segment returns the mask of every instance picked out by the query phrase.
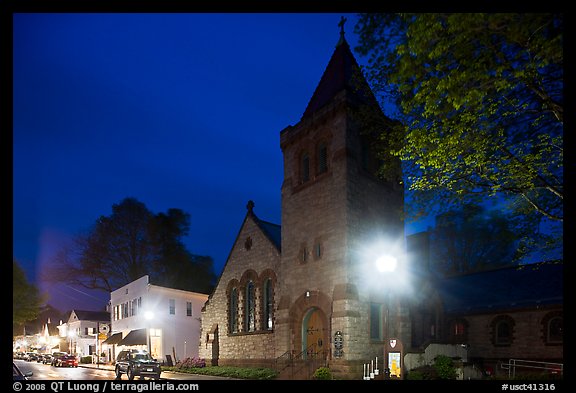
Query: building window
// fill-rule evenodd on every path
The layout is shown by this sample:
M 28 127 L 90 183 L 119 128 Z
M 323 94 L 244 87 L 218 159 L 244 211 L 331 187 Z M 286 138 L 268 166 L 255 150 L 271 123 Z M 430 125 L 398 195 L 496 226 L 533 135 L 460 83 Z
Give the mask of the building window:
M 302 243 L 300 247 L 300 249 L 298 253 L 298 262 L 303 264 L 308 262 L 308 252 L 307 247 L 305 243 Z
M 563 344 L 563 313 L 559 311 L 548 313 L 542 320 L 543 336 L 546 344 L 552 345 Z
M 238 333 L 238 292 L 237 288 L 233 288 L 230 293 L 229 317 L 229 329 L 231 333 Z
M 249 251 L 252 247 L 253 242 L 252 241 L 251 237 L 249 235 L 245 241 L 244 246 L 247 251 Z
M 465 331 L 463 322 L 455 322 L 453 326 L 453 332 L 454 336 L 463 336 Z
M 317 174 L 321 174 L 326 172 L 328 168 L 327 159 L 327 148 L 326 144 L 322 142 L 318 145 L 317 152 Z
M 320 243 L 319 242 L 314 245 L 314 259 L 316 260 L 321 259 L 322 255 L 322 248 Z
M 514 321 L 511 317 L 507 316 L 498 316 L 493 320 L 491 325 L 492 329 L 492 333 L 493 343 L 496 346 L 511 346 L 513 339 L 513 335 Z
M 246 286 L 245 299 L 245 331 L 252 332 L 256 330 L 256 325 L 255 320 L 256 314 L 255 287 L 253 281 L 249 281 Z
M 191 317 L 192 315 L 192 302 L 186 302 L 186 316 Z
M 169 314 L 171 315 L 175 315 L 175 299 L 169 299 Z
M 548 323 L 547 336 L 547 341 L 553 343 L 559 343 L 563 342 L 563 317 L 556 317 L 551 319 Z
M 269 277 L 264 283 L 263 292 L 263 319 L 264 327 L 263 325 L 264 330 L 273 330 L 273 290 L 272 281 Z
M 382 310 L 382 305 L 378 303 L 370 303 L 370 336 L 371 340 L 382 341 L 383 337 Z
M 461 344 L 466 342 L 467 338 L 467 331 L 468 323 L 463 319 L 458 319 L 450 322 L 450 326 L 449 335 L 452 343 L 459 343 Z
M 310 158 L 307 152 L 304 152 L 301 157 L 300 163 L 301 177 L 301 183 L 304 183 L 310 180 Z

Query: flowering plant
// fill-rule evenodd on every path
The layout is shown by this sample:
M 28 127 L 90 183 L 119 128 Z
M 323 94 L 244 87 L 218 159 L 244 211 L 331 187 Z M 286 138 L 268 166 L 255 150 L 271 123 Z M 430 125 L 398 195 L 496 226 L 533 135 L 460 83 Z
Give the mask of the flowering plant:
M 189 357 L 176 363 L 175 367 L 178 368 L 201 368 L 206 367 L 206 364 L 205 359 L 201 358 L 193 357 Z

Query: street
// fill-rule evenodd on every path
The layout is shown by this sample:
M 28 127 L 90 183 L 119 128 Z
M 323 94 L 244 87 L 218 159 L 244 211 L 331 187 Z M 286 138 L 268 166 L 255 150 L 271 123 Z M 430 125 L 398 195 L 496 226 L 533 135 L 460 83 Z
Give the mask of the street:
M 94 365 L 84 366 L 80 366 L 76 368 L 56 367 L 50 365 L 34 362 L 28 362 L 23 360 L 15 359 L 13 360 L 22 372 L 32 371 L 33 375 L 28 379 L 33 380 L 114 380 L 115 376 L 114 371 L 104 365 L 101 369 Z M 235 380 L 235 378 L 180 373 L 165 371 L 161 375 L 161 380 Z M 126 381 L 127 377 L 123 374 L 122 380 Z
M 75 368 L 69 367 L 55 367 L 48 364 L 44 364 L 35 362 L 30 362 L 15 359 L 14 361 L 22 372 L 32 371 L 33 375 L 28 379 L 33 380 L 109 380 L 115 378 L 114 372 L 107 369 L 100 369 L 80 367 Z

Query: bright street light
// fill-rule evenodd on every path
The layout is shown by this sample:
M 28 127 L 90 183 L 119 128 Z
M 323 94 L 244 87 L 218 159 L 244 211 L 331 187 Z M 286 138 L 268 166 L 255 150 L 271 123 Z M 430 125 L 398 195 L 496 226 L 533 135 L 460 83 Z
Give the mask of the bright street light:
M 376 265 L 377 270 L 382 273 L 393 272 L 396 270 L 397 264 L 397 258 L 394 257 L 390 255 L 385 255 L 378 258 L 375 263 Z

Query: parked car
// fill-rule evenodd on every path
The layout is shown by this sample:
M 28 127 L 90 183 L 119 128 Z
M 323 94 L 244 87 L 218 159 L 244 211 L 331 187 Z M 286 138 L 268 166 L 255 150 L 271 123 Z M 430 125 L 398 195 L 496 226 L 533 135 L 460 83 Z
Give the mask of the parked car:
M 36 361 L 39 355 L 38 353 L 33 352 L 29 352 L 25 358 L 26 361 Z
M 119 353 L 116 360 L 115 373 L 117 379 L 121 379 L 122 374 L 126 374 L 129 380 L 133 380 L 137 375 L 141 378 L 148 377 L 159 379 L 161 374 L 161 368 L 160 363 L 153 359 L 147 351 L 131 349 L 132 350 L 124 350 Z
M 13 364 L 13 381 L 26 380 L 28 380 L 33 374 L 32 370 L 27 372 L 22 372 L 18 367 L 14 361 Z
M 51 364 L 53 356 L 51 355 L 53 354 L 44 354 L 41 360 L 42 363 L 45 364 Z
M 65 355 L 60 357 L 59 357 L 56 362 L 56 366 L 59 367 L 78 367 L 78 361 L 76 357 L 72 355 Z
M 52 357 L 50 363 L 53 366 L 57 366 L 57 363 L 58 359 L 68 354 L 64 352 L 54 352 L 52 355 Z

